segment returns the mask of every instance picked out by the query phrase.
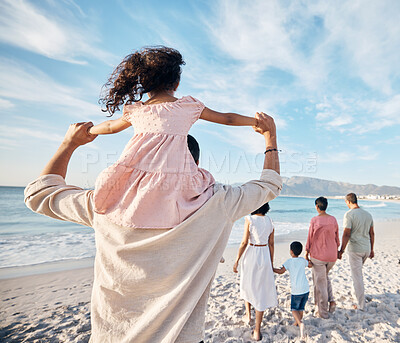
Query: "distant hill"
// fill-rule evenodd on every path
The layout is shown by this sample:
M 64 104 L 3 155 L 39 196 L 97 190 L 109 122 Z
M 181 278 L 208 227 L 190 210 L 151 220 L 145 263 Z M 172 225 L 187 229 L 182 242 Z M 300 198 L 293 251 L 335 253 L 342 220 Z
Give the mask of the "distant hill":
M 290 178 L 282 177 L 284 185 L 282 190 L 281 195 L 310 196 L 343 196 L 351 192 L 355 193 L 360 196 L 366 196 L 370 194 L 377 195 L 400 195 L 400 187 L 386 186 L 379 186 L 371 184 L 363 185 L 359 185 L 341 182 L 332 181 L 314 178 L 297 176 L 294 176 Z

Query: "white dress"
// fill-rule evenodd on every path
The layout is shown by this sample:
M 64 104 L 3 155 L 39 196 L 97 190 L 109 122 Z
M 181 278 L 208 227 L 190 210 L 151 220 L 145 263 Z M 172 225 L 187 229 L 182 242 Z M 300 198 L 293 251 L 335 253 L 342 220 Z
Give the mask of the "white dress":
M 268 216 L 263 216 L 254 215 L 246 217 L 250 221 L 249 230 L 250 233 L 249 242 L 256 245 L 262 245 L 266 244 L 266 246 L 252 246 L 249 244 L 242 258 L 240 269 L 241 273 L 240 284 L 240 295 L 244 300 L 248 302 L 258 311 L 264 311 L 268 308 L 276 306 L 278 303 L 275 283 L 270 256 L 270 252 L 268 244 L 269 237 L 274 228 L 272 221 Z

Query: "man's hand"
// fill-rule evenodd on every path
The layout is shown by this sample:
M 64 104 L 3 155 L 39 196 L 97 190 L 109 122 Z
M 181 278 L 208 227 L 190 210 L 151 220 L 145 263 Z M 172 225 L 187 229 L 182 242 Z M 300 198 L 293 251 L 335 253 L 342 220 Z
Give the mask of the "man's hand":
M 75 123 L 70 125 L 66 134 L 65 135 L 63 142 L 64 144 L 71 145 L 76 147 L 87 144 L 88 143 L 93 141 L 97 136 L 98 135 L 93 135 L 88 133 L 89 128 L 93 126 L 93 122 L 83 122 L 81 123 Z
M 262 112 L 257 112 L 255 116 L 255 117 L 257 121 L 257 125 L 252 128 L 257 132 L 264 135 L 268 134 L 271 136 L 276 136 L 276 128 L 274 120 L 272 117 Z
M 76 123 L 70 125 L 66 134 L 60 146 L 57 151 L 46 165 L 42 171 L 41 176 L 50 174 L 54 174 L 59 175 L 65 178 L 67 170 L 68 165 L 71 157 L 75 149 L 82 145 L 86 144 L 94 140 L 98 135 L 90 135 L 87 130 L 94 124 L 90 122 L 85 123 Z

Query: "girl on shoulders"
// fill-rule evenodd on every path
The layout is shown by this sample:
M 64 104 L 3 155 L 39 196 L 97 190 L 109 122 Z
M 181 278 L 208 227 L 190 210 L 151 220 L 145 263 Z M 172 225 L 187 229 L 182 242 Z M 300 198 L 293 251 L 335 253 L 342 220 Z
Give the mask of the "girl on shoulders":
M 257 119 L 233 113 L 222 113 L 209 109 L 200 101 L 190 96 L 185 96 L 179 99 L 173 96 L 179 85 L 181 73 L 181 66 L 185 64 L 181 54 L 175 49 L 159 46 L 145 48 L 129 55 L 118 65 L 105 85 L 107 91 L 101 101 L 111 116 L 124 104 L 122 117 L 104 122 L 89 129 L 88 133 L 92 135 L 117 133 L 133 125 L 135 133 L 125 148 L 121 156 L 116 163 L 103 171 L 96 181 L 94 196 L 95 211 L 106 216 L 111 221 L 121 226 L 139 228 L 171 228 L 181 223 L 205 203 L 213 194 L 214 177 L 207 171 L 197 167 L 187 149 L 187 135 L 192 125 L 199 119 L 226 125 L 257 127 Z M 148 101 L 141 101 L 144 94 L 148 95 Z M 155 202 L 162 205 L 154 212 Z

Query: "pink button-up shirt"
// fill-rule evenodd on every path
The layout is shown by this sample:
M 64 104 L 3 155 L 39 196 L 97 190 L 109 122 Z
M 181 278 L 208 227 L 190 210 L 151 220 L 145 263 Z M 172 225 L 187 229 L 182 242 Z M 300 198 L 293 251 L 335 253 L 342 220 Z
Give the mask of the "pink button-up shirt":
M 308 236 L 306 246 L 306 251 L 308 251 L 312 257 L 321 261 L 328 262 L 335 262 L 337 259 L 337 250 L 340 244 L 339 236 L 338 231 L 338 225 L 335 217 L 328 215 L 323 216 L 317 216 L 312 218 L 310 224 Z

